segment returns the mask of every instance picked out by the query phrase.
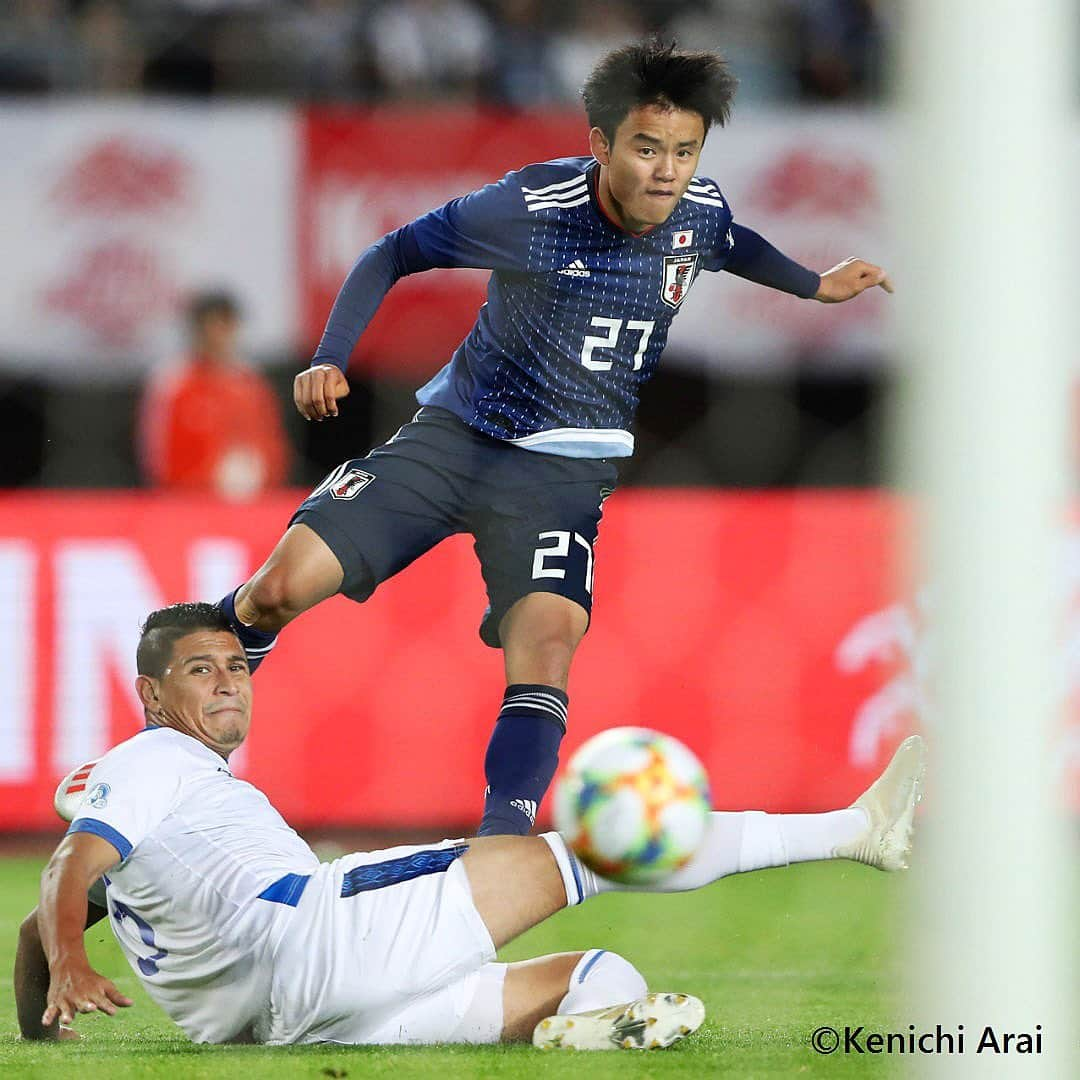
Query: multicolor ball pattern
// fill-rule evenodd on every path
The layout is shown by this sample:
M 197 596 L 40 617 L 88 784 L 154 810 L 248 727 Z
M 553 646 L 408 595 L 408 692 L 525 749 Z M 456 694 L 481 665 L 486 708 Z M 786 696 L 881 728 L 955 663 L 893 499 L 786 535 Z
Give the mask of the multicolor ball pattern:
M 689 862 L 703 840 L 712 803 L 703 765 L 690 750 L 675 738 L 646 728 L 626 727 L 605 730 L 582 745 L 570 760 L 553 796 L 555 825 L 580 861 L 603 877 L 624 883 L 649 884 L 662 880 Z

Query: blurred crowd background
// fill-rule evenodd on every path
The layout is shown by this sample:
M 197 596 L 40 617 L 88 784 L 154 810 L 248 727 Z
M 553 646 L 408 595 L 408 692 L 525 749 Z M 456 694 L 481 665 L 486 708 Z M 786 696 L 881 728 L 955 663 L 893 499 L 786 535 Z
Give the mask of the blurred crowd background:
M 738 106 L 745 126 L 753 123 L 754 109 L 872 111 L 884 92 L 887 6 L 874 0 L 489 0 L 7 0 L 0 11 L 0 106 L 28 101 L 268 102 L 375 108 L 402 105 L 514 111 L 573 111 L 584 76 L 602 53 L 642 34 L 661 33 L 688 47 L 716 49 L 728 56 L 740 80 Z M 888 389 L 888 366 L 878 355 L 833 369 L 811 340 L 796 363 L 745 363 L 737 370 L 667 361 L 645 392 L 638 424 L 638 453 L 621 469 L 624 484 L 755 487 L 875 485 L 883 479 L 881 412 Z M 64 377 L 37 377 L 31 364 L 0 355 L 0 485 L 86 488 L 176 484 L 165 427 L 189 450 L 199 441 L 193 425 L 171 417 L 178 397 L 175 356 L 154 358 L 162 367 L 143 384 L 84 379 L 77 364 Z M 188 340 L 183 362 L 204 362 L 221 352 L 226 370 L 256 360 L 246 395 L 263 407 L 274 448 L 255 468 L 231 463 L 218 490 L 242 499 L 273 483 L 311 484 L 336 463 L 389 436 L 411 414 L 416 375 L 394 378 L 391 362 L 350 372 L 354 390 L 342 422 L 304 425 L 291 406 L 291 379 L 308 358 L 302 347 L 244 355 L 244 296 L 225 297 L 229 333 L 209 347 L 196 308 L 220 283 L 206 280 L 176 303 L 176 323 Z M 216 394 L 204 381 L 183 391 L 193 416 Z
M 604 51 L 642 34 L 660 33 L 695 47 L 720 49 L 738 63 L 742 101 L 857 101 L 875 97 L 881 92 L 885 15 L 877 0 L 404 0 L 7 0 L 0 21 L 0 90 L 10 93 L 138 93 L 262 96 L 309 100 L 374 102 L 452 98 L 522 108 L 574 101 L 584 73 Z

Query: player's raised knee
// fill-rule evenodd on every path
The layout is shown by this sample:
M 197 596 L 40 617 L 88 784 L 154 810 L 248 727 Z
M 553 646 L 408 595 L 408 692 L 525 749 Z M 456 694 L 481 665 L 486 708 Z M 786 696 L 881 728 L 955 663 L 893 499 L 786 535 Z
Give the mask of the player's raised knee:
M 500 635 L 506 658 L 509 681 L 559 686 L 565 686 L 574 653 L 587 627 L 588 616 L 580 606 L 556 595 L 539 593 L 527 596 L 514 605 L 501 624 Z
M 527 650 L 520 652 L 507 650 L 508 667 L 511 671 L 510 682 L 538 684 L 563 688 L 566 684 L 577 641 L 553 634 L 535 639 Z
M 269 623 L 281 627 L 323 597 L 312 597 L 310 588 L 305 582 L 303 573 L 282 565 L 265 567 L 254 576 L 238 600 L 243 607 L 244 621 L 258 625 Z

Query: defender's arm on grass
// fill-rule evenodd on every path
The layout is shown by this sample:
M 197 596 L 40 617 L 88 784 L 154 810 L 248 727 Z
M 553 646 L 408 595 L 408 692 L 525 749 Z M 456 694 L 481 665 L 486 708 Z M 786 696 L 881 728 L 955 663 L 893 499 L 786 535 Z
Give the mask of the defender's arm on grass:
M 61 1028 L 57 1020 L 47 1028 L 40 1023 L 46 1006 L 49 983 L 49 967 L 41 941 L 38 925 L 38 908 L 35 907 L 24 920 L 20 927 L 14 969 L 14 990 L 20 1031 L 23 1038 L 36 1040 L 78 1038 L 77 1034 L 70 1028 Z M 107 916 L 107 910 L 92 901 L 88 901 L 85 929 L 89 929 Z
M 43 872 L 39 907 L 21 925 L 15 973 L 15 988 L 20 1026 L 24 1038 L 60 1038 L 58 1025 L 70 1026 L 76 1014 L 101 1010 L 112 1016 L 119 1007 L 134 1004 L 112 982 L 91 969 L 84 946 L 84 930 L 104 916 L 105 912 L 87 899 L 90 886 L 120 861 L 120 854 L 111 843 L 89 832 L 65 835 Z

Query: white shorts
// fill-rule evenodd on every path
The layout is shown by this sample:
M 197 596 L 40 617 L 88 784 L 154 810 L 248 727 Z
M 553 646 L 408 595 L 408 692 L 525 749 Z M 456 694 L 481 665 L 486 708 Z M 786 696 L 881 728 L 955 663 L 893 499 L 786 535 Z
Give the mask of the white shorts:
M 501 996 L 505 965 L 492 964 L 496 948 L 475 906 L 460 856 L 467 849 L 463 841 L 448 840 L 434 845 L 397 847 L 375 852 L 352 854 L 320 867 L 309 881 L 275 955 L 271 997 L 272 1016 L 268 1044 L 330 1042 L 353 1044 L 497 1041 L 501 1024 Z

